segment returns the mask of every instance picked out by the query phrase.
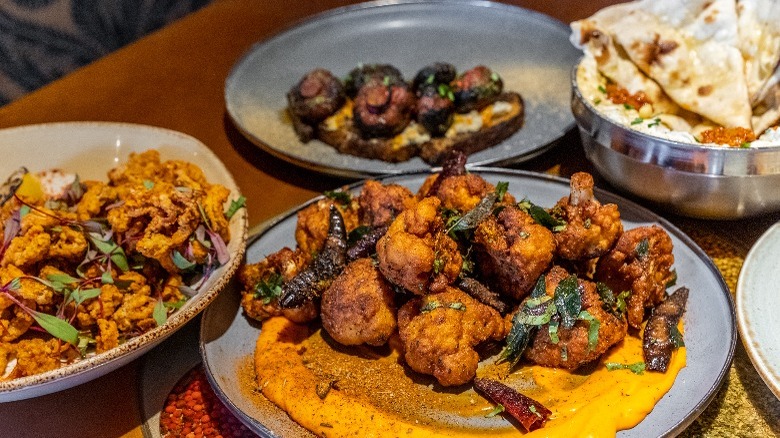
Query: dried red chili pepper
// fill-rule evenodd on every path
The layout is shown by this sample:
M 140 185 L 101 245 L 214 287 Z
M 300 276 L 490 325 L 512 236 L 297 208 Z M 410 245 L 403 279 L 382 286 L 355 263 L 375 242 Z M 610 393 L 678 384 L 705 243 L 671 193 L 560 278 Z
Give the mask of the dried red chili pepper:
M 524 428 L 529 432 L 543 427 L 552 412 L 540 403 L 499 382 L 493 380 L 482 378 L 476 378 L 474 381 L 474 387 L 479 391 L 483 393 L 491 400 L 502 405 L 507 413 L 519 421 Z

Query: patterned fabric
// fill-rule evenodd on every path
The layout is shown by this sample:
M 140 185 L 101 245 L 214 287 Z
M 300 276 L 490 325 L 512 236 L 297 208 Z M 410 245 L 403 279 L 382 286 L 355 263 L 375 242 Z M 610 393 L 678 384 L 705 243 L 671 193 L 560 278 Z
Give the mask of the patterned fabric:
M 212 0 L 0 0 L 0 105 L 7 103 L 75 69 L 117 49 L 207 4 Z

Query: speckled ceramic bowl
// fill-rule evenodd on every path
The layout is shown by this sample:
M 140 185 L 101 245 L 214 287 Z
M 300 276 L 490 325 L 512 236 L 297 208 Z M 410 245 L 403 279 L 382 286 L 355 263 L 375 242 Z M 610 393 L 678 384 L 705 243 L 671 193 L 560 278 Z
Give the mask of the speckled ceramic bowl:
M 780 146 L 745 149 L 684 143 L 649 135 L 619 124 L 603 116 L 580 92 L 576 79 L 577 65 L 571 76 L 572 93 L 571 107 L 580 132 L 586 155 L 603 177 L 617 188 L 654 202 L 674 213 L 698 218 L 717 219 L 735 219 L 780 210 Z
M 159 150 L 162 159 L 181 159 L 197 164 L 210 182 L 220 184 L 231 190 L 230 200 L 240 196 L 239 190 L 230 173 L 209 148 L 195 138 L 178 132 L 149 126 L 115 123 L 93 122 L 73 122 L 35 125 L 0 130 L 0 149 L 5 159 L 0 162 L 0 175 L 10 175 L 12 171 L 23 165 L 33 172 L 53 168 L 78 173 L 81 179 L 106 180 L 108 170 L 126 161 L 130 153 L 143 151 L 153 148 Z M 230 224 L 231 239 L 228 245 L 230 261 L 218 269 L 183 307 L 169 317 L 166 323 L 115 348 L 55 370 L 31 376 L 0 382 L 0 402 L 19 400 L 51 393 L 69 388 L 99 377 L 132 361 L 173 333 L 207 306 L 230 279 L 242 260 L 246 246 L 247 224 L 246 209 L 241 209 L 232 218 Z

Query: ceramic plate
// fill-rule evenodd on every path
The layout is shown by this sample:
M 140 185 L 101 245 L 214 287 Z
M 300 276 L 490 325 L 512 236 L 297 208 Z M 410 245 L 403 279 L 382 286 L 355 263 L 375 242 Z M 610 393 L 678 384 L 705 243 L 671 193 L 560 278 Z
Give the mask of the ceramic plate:
M 736 341 L 735 315 L 731 296 L 718 270 L 702 250 L 687 236 L 667 221 L 646 209 L 613 194 L 597 190 L 596 195 L 599 200 L 618 204 L 626 230 L 643 225 L 658 224 L 668 231 L 674 243 L 675 267 L 678 274 L 678 284 L 691 290 L 685 321 L 685 340 L 687 348 L 687 365 L 677 377 L 672 388 L 656 405 L 653 411 L 635 428 L 617 433 L 620 438 L 676 435 L 700 414 L 714 396 L 730 366 Z M 239 310 L 239 291 L 227 289 L 204 314 L 201 329 L 201 352 L 208 375 L 217 392 L 244 422 L 257 433 L 271 437 L 292 436 L 296 425 L 282 412 L 265 399 L 253 393 L 253 388 L 247 388 L 245 367 L 250 366 L 256 339 L 260 330 L 258 325 L 248 320 Z M 527 197 L 540 206 L 550 206 L 569 193 L 568 180 L 520 171 L 485 169 L 470 169 L 493 183 L 509 181 L 509 190 L 518 200 Z M 295 247 L 293 235 L 296 223 L 296 209 L 276 218 L 247 247 L 247 262 L 255 262 L 285 246 Z M 427 172 L 386 178 L 382 182 L 396 182 L 415 190 L 421 185 Z M 362 186 L 358 185 L 352 189 L 357 193 Z
M 451 62 L 460 72 L 483 63 L 502 75 L 506 90 L 517 91 L 523 96 L 526 108 L 524 126 L 504 143 L 471 155 L 470 162 L 476 165 L 503 165 L 528 159 L 539 154 L 575 125 L 569 107 L 570 90 L 569 74 L 579 55 L 568 41 L 569 28 L 548 16 L 509 5 L 480 1 L 403 1 L 365 3 L 323 13 L 256 45 L 236 64 L 226 82 L 225 93 L 227 111 L 237 127 L 251 141 L 266 151 L 303 167 L 330 174 L 353 177 L 428 169 L 428 165 L 418 158 L 403 163 L 390 163 L 343 154 L 317 140 L 304 144 L 298 139 L 284 113 L 287 92 L 307 72 L 318 67 L 326 68 L 338 77 L 343 77 L 360 63 L 390 63 L 400 69 L 406 79 L 410 79 L 423 67 L 437 61 Z
M 54 168 L 77 173 L 82 180 L 91 179 L 107 181 L 107 171 L 126 161 L 130 153 L 154 148 L 160 151 L 161 158 L 186 160 L 199 165 L 209 182 L 221 184 L 231 190 L 230 199 L 235 199 L 241 194 L 229 172 L 211 150 L 198 140 L 182 133 L 155 127 L 129 124 L 96 122 L 73 122 L 35 125 L 0 130 L 0 149 L 5 157 L 0 163 L 1 179 L 24 164 L 31 172 Z M 220 267 L 182 308 L 170 316 L 166 323 L 113 349 L 52 371 L 0 383 L 0 402 L 30 398 L 66 389 L 101 376 L 135 359 L 171 334 L 205 308 L 214 298 L 239 266 L 245 250 L 247 221 L 245 209 L 241 209 L 233 217 L 230 223 L 231 239 L 227 246 L 232 259 L 226 264 Z
M 739 276 L 737 287 L 737 315 L 739 330 L 743 343 L 754 366 L 761 377 L 778 399 L 780 399 L 780 319 L 778 315 L 780 304 L 778 297 L 777 286 L 780 281 L 780 265 L 777 261 L 780 250 L 780 223 L 774 225 L 763 234 L 748 253 Z

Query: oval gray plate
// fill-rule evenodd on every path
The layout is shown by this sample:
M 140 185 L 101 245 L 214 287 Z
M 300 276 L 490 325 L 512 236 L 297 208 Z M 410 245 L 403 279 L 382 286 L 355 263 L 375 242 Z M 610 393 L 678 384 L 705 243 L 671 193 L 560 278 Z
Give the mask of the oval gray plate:
M 541 153 L 575 125 L 569 106 L 570 89 L 569 73 L 580 55 L 568 41 L 569 28 L 549 16 L 508 5 L 481 1 L 401 1 L 394 2 L 371 2 L 325 12 L 252 47 L 234 67 L 226 81 L 225 96 L 227 111 L 237 128 L 253 143 L 272 154 L 303 167 L 329 174 L 351 177 L 398 173 L 428 169 L 428 165 L 418 158 L 403 163 L 389 163 L 342 154 L 320 141 L 301 142 L 283 116 L 287 91 L 307 72 L 318 67 L 326 68 L 341 78 L 360 63 L 389 63 L 399 68 L 407 79 L 412 79 L 420 68 L 437 61 L 451 62 L 460 72 L 483 63 L 502 75 L 507 90 L 517 91 L 523 96 L 526 107 L 524 126 L 510 138 L 501 144 L 473 154 L 469 162 L 475 165 L 503 165 L 529 159 Z
M 687 311 L 684 317 L 687 352 L 687 365 L 677 377 L 672 388 L 656 405 L 652 412 L 637 426 L 616 435 L 622 438 L 641 438 L 651 436 L 672 436 L 681 432 L 704 410 L 716 393 L 731 364 L 736 342 L 735 311 L 730 293 L 721 275 L 709 257 L 685 234 L 669 222 L 648 210 L 609 192 L 597 190 L 596 195 L 600 201 L 618 204 L 625 229 L 656 223 L 665 228 L 673 239 L 675 262 L 679 285 L 688 287 L 691 291 Z M 236 370 L 251 358 L 260 329 L 239 311 L 239 292 L 232 282 L 234 289 L 226 289 L 207 310 L 202 319 L 200 345 L 207 375 L 218 394 L 246 425 L 263 436 L 278 437 L 302 434 L 301 429 L 280 410 L 263 398 L 248 396 L 251 390 L 241 386 Z M 527 197 L 537 204 L 548 207 L 569 193 L 568 180 L 522 171 L 472 168 L 472 172 L 478 173 L 492 183 L 509 181 L 509 190 L 518 200 Z M 296 212 L 305 205 L 271 220 L 247 246 L 247 262 L 254 263 L 285 246 L 295 247 L 294 232 L 297 219 Z M 382 178 L 385 183 L 394 182 L 407 186 L 414 191 L 421 185 L 428 172 Z M 357 183 L 351 188 L 357 194 L 362 186 Z

